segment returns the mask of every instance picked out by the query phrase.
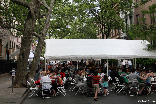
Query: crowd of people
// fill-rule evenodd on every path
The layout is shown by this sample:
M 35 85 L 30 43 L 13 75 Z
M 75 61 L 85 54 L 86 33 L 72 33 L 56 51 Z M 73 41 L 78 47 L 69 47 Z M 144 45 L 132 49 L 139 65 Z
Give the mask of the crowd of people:
M 150 77 L 154 77 L 153 73 L 149 70 L 148 69 L 138 68 L 136 71 L 133 67 L 132 69 L 132 65 L 129 61 L 130 66 L 128 67 L 121 65 L 120 67 L 114 66 L 109 66 L 107 65 L 106 61 L 104 65 L 96 64 L 95 64 L 94 60 L 93 62 L 89 62 L 88 65 L 82 61 L 78 64 L 79 66 L 78 70 L 76 64 L 68 63 L 56 63 L 58 64 L 51 63 L 48 65 L 48 69 L 46 72 L 44 68 L 40 73 L 37 69 L 34 79 L 36 80 L 36 84 L 38 84 L 42 85 L 42 82 L 50 80 L 52 83 L 50 87 L 52 92 L 53 92 L 52 96 L 56 96 L 57 88 L 57 86 L 63 85 L 63 81 L 62 81 L 64 77 L 68 78 L 69 76 L 73 79 L 75 79 L 75 85 L 79 86 L 83 86 L 83 93 L 85 93 L 86 92 L 85 82 L 84 78 L 89 77 L 87 76 L 92 75 L 92 85 L 94 89 L 95 97 L 94 95 L 94 100 L 97 101 L 97 94 L 100 93 L 100 89 L 99 85 L 101 84 L 103 88 L 104 95 L 102 96 L 107 96 L 108 94 L 108 84 L 114 82 L 116 82 L 116 77 L 119 78 L 123 75 L 120 75 L 118 71 L 121 70 L 125 73 L 129 73 L 128 77 L 127 75 L 128 80 L 133 82 L 133 80 L 140 79 L 144 80 L 144 83 L 140 85 L 142 87 L 140 91 L 139 92 L 139 96 L 145 88 L 148 92 L 147 95 L 151 94 L 150 93 L 147 86 L 150 86 Z M 107 69 L 108 66 L 108 77 L 106 74 L 105 75 Z M 125 83 L 121 80 L 120 81 L 121 83 Z M 110 75 L 111 79 L 108 78 Z

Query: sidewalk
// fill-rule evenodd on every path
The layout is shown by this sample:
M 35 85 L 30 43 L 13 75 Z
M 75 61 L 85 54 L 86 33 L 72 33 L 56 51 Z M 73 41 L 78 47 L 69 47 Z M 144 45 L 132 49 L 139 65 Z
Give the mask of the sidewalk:
M 11 78 L 10 74 L 6 74 L 4 75 L 0 75 L 0 104 L 11 104 L 9 103 L 14 104 L 20 104 L 20 103 L 24 98 L 26 94 L 26 92 L 28 88 L 13 88 L 13 94 L 12 91 L 12 86 L 11 88 L 12 84 L 12 76 Z

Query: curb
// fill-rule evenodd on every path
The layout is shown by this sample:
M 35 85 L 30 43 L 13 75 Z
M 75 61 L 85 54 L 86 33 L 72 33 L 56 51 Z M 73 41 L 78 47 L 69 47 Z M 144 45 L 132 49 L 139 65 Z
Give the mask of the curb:
M 15 103 L 18 104 L 22 104 L 27 95 L 28 95 L 30 91 L 29 87 L 24 93 L 22 97 Z

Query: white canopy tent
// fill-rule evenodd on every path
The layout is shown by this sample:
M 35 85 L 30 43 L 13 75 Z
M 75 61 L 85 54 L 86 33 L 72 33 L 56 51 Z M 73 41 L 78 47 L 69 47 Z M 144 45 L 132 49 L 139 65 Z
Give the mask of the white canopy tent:
M 53 60 L 71 60 L 71 59 L 76 61 L 82 59 L 112 59 L 123 58 L 127 59 L 132 58 L 136 56 L 133 52 L 129 47 L 128 44 L 125 44 L 124 41 L 119 40 L 115 39 L 47 39 L 45 40 L 46 44 L 45 55 L 44 55 L 46 59 Z
M 46 44 L 45 53 L 44 55 L 45 59 L 53 60 L 70 61 L 75 61 L 83 59 L 123 59 L 142 58 L 156 58 L 156 54 L 155 51 L 149 51 L 145 50 L 145 49 L 149 43 L 149 42 L 141 40 L 132 40 L 114 39 L 47 39 L 45 40 Z

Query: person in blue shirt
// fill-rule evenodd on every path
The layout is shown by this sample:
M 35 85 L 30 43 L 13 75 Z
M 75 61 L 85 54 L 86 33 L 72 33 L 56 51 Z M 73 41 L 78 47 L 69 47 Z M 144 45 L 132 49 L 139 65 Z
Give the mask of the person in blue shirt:
M 139 69 L 136 69 L 135 74 L 139 75 L 140 77 Z
M 104 92 L 105 93 L 104 96 L 108 95 L 107 91 L 108 83 L 108 76 L 106 75 L 104 75 L 102 80 L 103 84 Z

